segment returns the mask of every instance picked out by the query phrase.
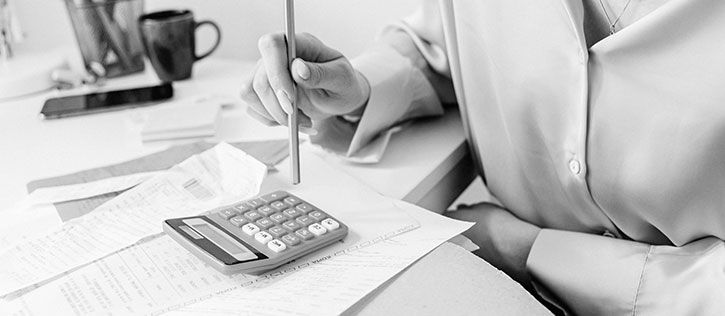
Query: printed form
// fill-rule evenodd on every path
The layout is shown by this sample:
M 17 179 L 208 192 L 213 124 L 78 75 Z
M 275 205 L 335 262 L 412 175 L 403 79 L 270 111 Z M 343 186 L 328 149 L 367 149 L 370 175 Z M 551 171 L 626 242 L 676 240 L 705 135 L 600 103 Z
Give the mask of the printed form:
M 327 187 L 314 187 L 292 192 L 325 210 L 329 210 L 350 227 L 350 232 L 344 241 L 290 263 L 262 276 L 243 275 L 225 276 L 205 264 L 166 236 L 133 246 L 62 277 L 17 299 L 0 303 L 0 313 L 9 315 L 63 313 L 80 315 L 104 313 L 113 314 L 158 314 L 166 312 L 206 314 L 213 312 L 251 314 L 337 314 L 343 311 L 387 280 L 446 240 L 469 228 L 472 224 L 452 220 L 403 202 L 393 200 L 368 191 Z M 333 200 L 330 192 L 335 192 Z
M 192 157 L 166 171 L 156 175 L 100 206 L 87 215 L 71 220 L 43 236 L 26 240 L 0 251 L 0 297 L 52 278 L 129 246 L 144 238 L 161 232 L 161 222 L 169 218 L 196 215 L 210 208 L 257 195 L 267 170 L 266 166 L 242 151 L 222 142 L 213 148 Z
M 49 230 L 54 229 L 61 226 L 63 222 L 59 215 L 58 211 L 53 203 L 81 200 L 110 193 L 123 191 L 133 187 L 161 172 L 143 172 L 88 182 L 76 184 L 40 188 L 33 191 L 24 199 L 10 208 L 2 210 L 1 215 L 7 218 L 12 218 L 17 220 L 0 222 L 0 254 L 20 242 L 34 238 L 45 236 Z

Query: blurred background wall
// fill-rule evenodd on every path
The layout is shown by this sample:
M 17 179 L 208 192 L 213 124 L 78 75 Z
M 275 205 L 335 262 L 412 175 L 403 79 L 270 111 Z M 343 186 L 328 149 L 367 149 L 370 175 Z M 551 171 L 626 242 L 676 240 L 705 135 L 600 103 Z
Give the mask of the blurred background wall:
M 421 0 L 296 0 L 297 18 L 297 30 L 313 33 L 327 43 L 349 56 L 355 56 L 373 41 L 374 37 L 383 26 L 412 12 Z M 145 0 L 146 12 L 169 8 L 187 8 L 193 11 L 197 19 L 210 19 L 215 21 L 221 26 L 223 34 L 222 43 L 219 50 L 212 56 L 252 60 L 258 57 L 256 42 L 260 35 L 271 32 L 283 31 L 283 0 Z M 24 50 L 41 51 L 59 47 L 75 47 L 76 44 L 64 0 L 14 0 L 21 24 L 26 37 L 20 48 Z M 203 27 L 198 32 L 198 51 L 204 51 L 210 44 L 214 32 Z

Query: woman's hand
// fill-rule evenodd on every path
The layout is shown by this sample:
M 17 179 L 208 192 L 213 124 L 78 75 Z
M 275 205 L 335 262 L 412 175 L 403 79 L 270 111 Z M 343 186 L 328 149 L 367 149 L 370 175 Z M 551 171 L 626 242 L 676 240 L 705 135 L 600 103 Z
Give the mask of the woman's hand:
M 285 36 L 281 34 L 269 34 L 260 38 L 258 46 L 262 57 L 258 62 L 254 72 L 242 87 L 241 97 L 249 105 L 248 114 L 267 125 L 287 125 L 287 116 L 292 110 L 291 102 L 297 100 L 297 104 L 302 113 L 299 117 L 299 123 L 302 129 L 312 127 L 312 122 L 332 116 L 349 114 L 361 109 L 368 99 L 371 90 L 367 80 L 353 68 L 347 58 L 337 51 L 327 46 L 310 34 L 302 33 L 296 36 L 297 59 L 293 61 L 291 69 L 288 68 Z M 295 94 L 294 83 L 298 88 Z
M 490 203 L 481 203 L 450 212 L 444 214 L 449 217 L 477 223 L 463 234 L 480 247 L 475 254 L 505 272 L 514 279 L 526 287 L 530 286 L 530 278 L 526 270 L 526 262 L 530 251 L 541 228 L 517 218 L 508 211 Z

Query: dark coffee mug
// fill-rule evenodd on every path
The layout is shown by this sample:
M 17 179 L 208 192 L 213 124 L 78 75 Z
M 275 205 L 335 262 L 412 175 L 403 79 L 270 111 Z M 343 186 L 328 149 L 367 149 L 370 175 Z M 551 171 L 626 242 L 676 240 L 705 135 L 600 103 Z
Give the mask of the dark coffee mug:
M 196 22 L 192 12 L 188 10 L 167 10 L 146 14 L 139 17 L 139 24 L 146 53 L 159 78 L 163 81 L 171 81 L 187 79 L 191 77 L 193 63 L 210 55 L 219 45 L 221 38 L 221 32 L 218 26 L 213 22 L 208 20 Z M 196 42 L 195 37 L 196 29 L 204 24 L 212 26 L 216 30 L 217 36 L 214 45 L 206 52 L 200 55 L 196 54 L 195 46 Z

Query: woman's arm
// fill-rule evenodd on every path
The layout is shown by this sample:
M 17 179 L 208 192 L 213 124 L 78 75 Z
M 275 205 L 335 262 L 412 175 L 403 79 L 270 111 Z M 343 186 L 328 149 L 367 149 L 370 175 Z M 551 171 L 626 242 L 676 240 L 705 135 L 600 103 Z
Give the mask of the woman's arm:
M 487 203 L 481 203 L 451 212 L 445 213 L 445 215 L 457 219 L 477 223 L 463 234 L 481 248 L 474 253 L 501 270 L 526 287 L 531 289 L 529 275 L 526 268 L 526 262 L 530 251 L 541 228 L 519 219 L 509 212 L 496 205 Z
M 715 237 L 704 238 L 680 247 L 651 245 L 643 243 L 590 234 L 549 229 L 541 229 L 517 218 L 507 211 L 495 205 L 485 203 L 445 214 L 451 217 L 476 222 L 475 226 L 464 234 L 482 248 L 475 253 L 526 286 L 533 284 L 542 296 L 556 304 L 578 315 L 719 315 L 725 311 L 725 242 Z
M 367 145 L 383 132 L 403 121 L 424 116 L 440 115 L 444 112 L 442 105 L 455 102 L 453 86 L 450 76 L 440 13 L 437 1 L 429 0 L 423 2 L 421 6 L 410 16 L 385 28 L 380 34 L 373 45 L 366 52 L 351 60 L 352 66 L 365 77 L 370 87 L 370 95 L 364 109 L 356 111 L 359 120 L 352 124 L 338 118 L 332 118 L 319 125 L 320 134 L 312 137 L 312 141 L 341 154 L 351 156 Z

